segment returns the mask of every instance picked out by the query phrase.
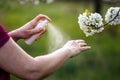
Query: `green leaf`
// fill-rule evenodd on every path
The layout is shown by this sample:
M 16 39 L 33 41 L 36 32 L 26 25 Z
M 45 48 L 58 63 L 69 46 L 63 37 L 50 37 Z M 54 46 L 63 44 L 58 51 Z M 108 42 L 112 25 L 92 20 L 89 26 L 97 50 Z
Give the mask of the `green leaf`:
M 86 9 L 85 12 L 88 17 L 90 14 L 90 13 L 88 9 Z

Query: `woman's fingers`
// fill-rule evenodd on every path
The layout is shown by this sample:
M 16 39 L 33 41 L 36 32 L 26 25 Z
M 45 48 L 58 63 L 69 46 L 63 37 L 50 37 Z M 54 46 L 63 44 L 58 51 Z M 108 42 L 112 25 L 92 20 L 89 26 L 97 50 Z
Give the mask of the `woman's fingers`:
M 39 33 L 43 31 L 42 27 L 41 29 L 36 29 L 26 30 L 26 33 L 28 33 L 28 36 L 32 36 L 33 35 Z
M 86 44 L 84 40 L 75 40 L 76 44 L 79 46 L 81 51 L 85 51 L 91 48 L 90 46 L 87 46 L 87 42 Z
M 80 48 L 82 51 L 85 51 L 91 48 L 91 46 L 84 46 Z
M 85 42 L 84 40 L 74 40 L 78 43 Z
M 87 45 L 84 40 L 75 40 L 76 44 L 80 47 L 85 46 Z
M 51 21 L 51 20 L 48 16 L 41 14 L 40 14 L 36 17 L 38 17 L 38 20 L 45 19 L 49 20 L 47 21 Z
M 43 31 L 41 31 L 39 36 L 36 40 L 36 41 L 40 39 L 42 35 L 46 32 L 47 28 L 44 28 Z
M 40 14 L 37 16 L 29 22 L 29 26 L 31 26 L 31 28 L 34 28 L 40 21 L 41 20 L 47 19 L 48 21 L 52 21 L 51 20 L 48 16 L 41 14 Z
M 82 47 L 87 45 L 87 43 L 78 43 L 79 46 Z
M 37 16 L 33 19 L 33 23 L 37 23 L 41 20 L 47 19 L 48 21 L 52 21 L 51 20 L 48 16 L 41 14 Z

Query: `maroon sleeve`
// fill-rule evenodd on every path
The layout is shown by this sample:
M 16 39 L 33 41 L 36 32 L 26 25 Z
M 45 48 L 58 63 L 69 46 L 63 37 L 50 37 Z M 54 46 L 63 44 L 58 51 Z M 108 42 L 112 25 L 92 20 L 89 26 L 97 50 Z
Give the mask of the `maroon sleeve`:
M 8 41 L 10 37 L 3 27 L 2 26 L 1 24 L 0 27 L 0 48 Z

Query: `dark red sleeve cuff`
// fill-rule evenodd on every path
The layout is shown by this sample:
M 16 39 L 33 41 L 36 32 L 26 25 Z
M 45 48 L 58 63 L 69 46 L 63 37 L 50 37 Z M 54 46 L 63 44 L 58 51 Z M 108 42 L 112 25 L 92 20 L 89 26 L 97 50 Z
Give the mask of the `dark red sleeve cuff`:
M 8 41 L 10 37 L 3 27 L 2 26 L 1 24 L 0 27 L 0 48 Z

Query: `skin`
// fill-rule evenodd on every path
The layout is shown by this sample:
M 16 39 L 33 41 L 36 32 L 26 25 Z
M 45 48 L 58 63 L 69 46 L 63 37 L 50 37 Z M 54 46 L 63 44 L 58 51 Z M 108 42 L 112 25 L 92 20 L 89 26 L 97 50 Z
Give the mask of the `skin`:
M 30 29 L 31 25 L 33 26 L 37 23 L 38 15 L 37 17 L 33 19 L 33 20 L 29 22 L 24 26 L 10 33 L 9 33 L 13 38 L 14 39 L 10 38 L 8 41 L 1 49 L 0 47 L 0 68 L 1 68 L 12 74 L 13 74 L 18 77 L 22 79 L 29 80 L 41 80 L 54 72 L 58 69 L 68 60 L 72 57 L 76 56 L 82 52 L 90 49 L 90 46 L 87 46 L 87 45 L 84 40 L 73 40 L 69 41 L 61 48 L 53 52 L 46 55 L 41 56 L 33 57 L 29 55 L 18 45 L 14 42 L 20 39 L 26 39 L 30 37 L 32 35 L 37 33 L 37 29 L 34 33 L 34 29 L 32 28 Z M 24 30 L 25 31 L 27 30 L 31 32 L 31 34 L 28 34 L 24 33 L 23 35 Z M 41 15 L 46 17 L 43 18 L 46 18 L 50 20 L 47 16 L 43 15 Z M 43 30 L 38 30 L 38 32 L 41 32 Z M 46 29 L 44 29 L 43 32 L 44 33 Z M 15 33 L 17 33 L 18 31 L 19 35 Z M 41 17 L 41 16 L 40 14 L 39 17 Z M 19 32 L 23 31 L 22 33 Z M 42 36 L 41 34 L 40 37 Z M 33 30 L 33 34 L 32 32 Z
M 9 31 L 9 35 L 13 38 L 13 40 L 17 42 L 19 39 L 27 39 L 33 35 L 39 33 L 41 33 L 39 37 L 38 38 L 38 39 L 46 32 L 47 28 L 43 27 L 45 28 L 34 29 L 37 24 L 42 20 L 47 19 L 48 21 L 52 21 L 51 20 L 48 16 L 41 14 L 37 16 L 32 20 L 27 23 L 23 26 L 17 29 L 10 32 Z

